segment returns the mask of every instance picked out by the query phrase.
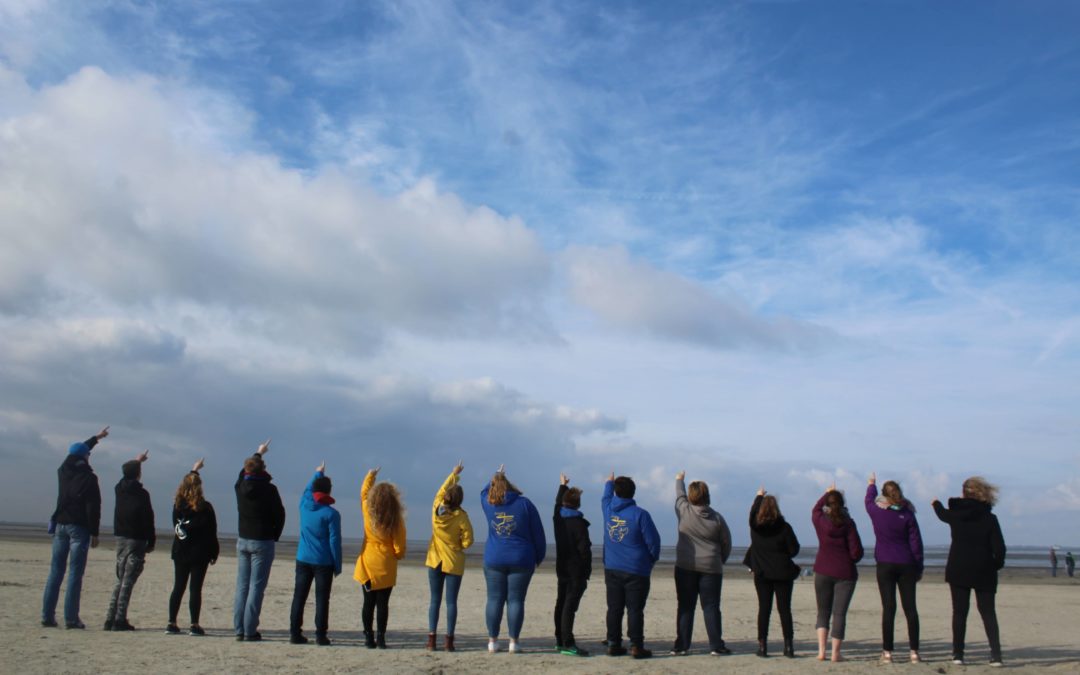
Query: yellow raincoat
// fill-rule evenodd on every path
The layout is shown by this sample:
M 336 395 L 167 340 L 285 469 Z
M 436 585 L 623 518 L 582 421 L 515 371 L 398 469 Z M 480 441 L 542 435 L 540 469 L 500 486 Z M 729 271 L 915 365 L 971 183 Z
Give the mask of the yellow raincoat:
M 361 504 L 364 521 L 364 538 L 360 555 L 357 560 L 354 571 L 354 579 L 362 584 L 370 583 L 370 591 L 393 587 L 396 583 L 397 569 L 397 562 L 406 556 L 406 531 L 404 518 L 392 536 L 376 533 L 372 527 L 372 519 L 369 514 L 367 498 L 376 478 L 375 472 L 369 471 L 363 482 L 361 492 Z
M 442 505 L 446 493 L 450 488 L 458 483 L 458 474 L 451 472 L 436 494 L 432 509 L 432 534 L 427 553 L 426 566 L 437 569 L 441 566 L 442 573 L 461 576 L 465 567 L 465 550 L 473 544 L 473 531 L 467 512 L 461 508 L 440 514 L 439 510 Z

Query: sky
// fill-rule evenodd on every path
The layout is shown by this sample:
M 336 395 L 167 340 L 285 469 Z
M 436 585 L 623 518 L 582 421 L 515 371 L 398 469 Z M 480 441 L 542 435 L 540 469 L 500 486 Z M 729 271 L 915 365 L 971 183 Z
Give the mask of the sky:
M 809 508 L 832 482 L 847 493 L 868 544 L 873 536 L 859 502 L 869 473 L 898 480 L 919 509 L 927 543 L 948 543 L 948 529 L 931 516 L 930 499 L 956 496 L 965 477 L 980 474 L 1002 487 L 997 511 L 1009 544 L 1080 544 L 1080 46 L 1080 7 L 1071 2 L 742 2 L 716 3 L 412 2 L 0 2 L 0 521 L 45 522 L 53 509 L 57 468 L 70 443 L 112 425 L 91 459 L 103 486 L 107 525 L 120 463 L 149 448 L 144 478 L 164 528 L 177 482 L 198 457 L 224 532 L 234 531 L 231 485 L 245 456 L 272 437 L 268 465 L 289 509 L 288 534 L 297 532 L 296 503 L 315 466 L 326 460 L 347 535 L 360 537 L 359 484 L 368 467 L 399 486 L 407 502 L 410 539 L 428 537 L 430 499 L 457 460 L 465 462 L 466 506 L 483 529 L 478 492 L 499 464 L 547 518 L 562 471 L 585 490 L 583 511 L 597 528 L 602 481 L 611 472 L 633 476 L 668 545 L 675 542 L 673 475 L 706 481 L 738 544 L 747 542 L 746 513 L 759 485 L 773 494 L 805 543 L 814 543 Z

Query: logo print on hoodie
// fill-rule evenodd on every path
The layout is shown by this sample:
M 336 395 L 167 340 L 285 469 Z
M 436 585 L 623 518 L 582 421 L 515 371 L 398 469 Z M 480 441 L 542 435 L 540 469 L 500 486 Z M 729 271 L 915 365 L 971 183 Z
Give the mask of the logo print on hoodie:
M 617 543 L 622 541 L 628 532 L 627 521 L 615 515 L 611 515 L 611 521 L 608 527 L 608 533 L 610 540 Z
M 186 528 L 190 524 L 190 520 L 181 518 L 177 520 L 174 529 L 177 538 L 185 541 L 188 535 Z
M 516 529 L 516 525 L 513 515 L 502 512 L 496 512 L 495 517 L 491 524 L 496 534 L 503 537 L 508 536 Z

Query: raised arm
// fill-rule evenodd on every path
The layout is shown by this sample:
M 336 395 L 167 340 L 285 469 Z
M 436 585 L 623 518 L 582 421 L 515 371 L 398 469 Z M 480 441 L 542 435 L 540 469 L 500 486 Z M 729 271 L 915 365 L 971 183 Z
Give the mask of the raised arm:
M 569 489 L 569 478 L 564 474 L 560 474 L 560 484 L 557 491 L 554 505 L 553 518 L 557 521 L 561 516 L 561 510 L 563 498 Z
M 675 503 L 676 516 L 680 516 L 689 506 L 685 484 L 685 471 L 680 471 L 675 478 L 675 492 L 676 496 Z
M 436 493 L 433 503 L 433 511 L 436 511 L 443 504 L 446 494 L 452 487 L 458 483 L 460 474 L 464 465 L 460 462 L 454 468 Z
M 602 510 L 605 520 L 609 517 L 610 509 L 610 505 L 614 495 L 614 473 L 613 471 L 605 483 L 601 501 Z
M 825 492 L 818 500 L 812 508 L 812 521 L 816 528 L 819 522 L 825 517 L 824 508 L 828 492 Z
M 324 475 L 325 464 L 323 463 L 316 468 L 312 477 L 306 486 L 301 498 L 301 506 L 302 508 L 314 502 L 313 491 L 313 482 Z
M 947 508 L 936 498 L 932 503 L 932 507 L 939 520 L 948 524 L 951 524 L 954 520 L 952 512 Z
M 765 490 L 760 488 L 752 504 L 749 515 L 749 525 L 752 530 L 757 526 L 757 516 L 761 505 L 765 495 Z
M 366 513 L 366 506 L 368 493 L 373 486 L 376 480 L 379 468 L 375 468 L 368 471 L 362 483 L 361 490 L 361 503 L 362 511 Z
M 876 486 L 876 482 L 869 482 L 867 488 L 864 500 L 864 504 L 868 514 L 873 515 L 876 507 L 875 502 L 878 495 L 878 491 Z

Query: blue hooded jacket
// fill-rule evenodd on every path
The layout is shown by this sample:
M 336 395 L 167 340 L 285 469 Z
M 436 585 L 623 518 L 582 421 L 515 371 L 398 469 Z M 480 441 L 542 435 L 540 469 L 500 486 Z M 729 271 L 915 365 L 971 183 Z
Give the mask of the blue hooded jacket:
M 534 568 L 543 561 L 546 553 L 546 538 L 541 519 L 534 505 L 520 493 L 507 491 L 503 505 L 493 505 L 487 501 L 489 486 L 485 486 L 481 492 L 482 505 L 488 525 L 488 533 L 484 554 L 484 566 L 506 566 Z
M 322 476 L 322 472 L 316 472 L 304 491 L 300 503 L 300 539 L 295 560 L 313 565 L 333 566 L 335 575 L 341 574 L 342 566 L 342 547 L 340 517 L 339 512 L 328 504 L 316 502 L 313 495 L 312 487 L 314 480 Z
M 614 496 L 614 481 L 606 481 L 602 501 L 602 510 L 604 517 L 604 568 L 641 576 L 650 576 L 654 564 L 659 560 L 661 543 L 659 534 L 648 512 L 637 506 L 634 500 Z

